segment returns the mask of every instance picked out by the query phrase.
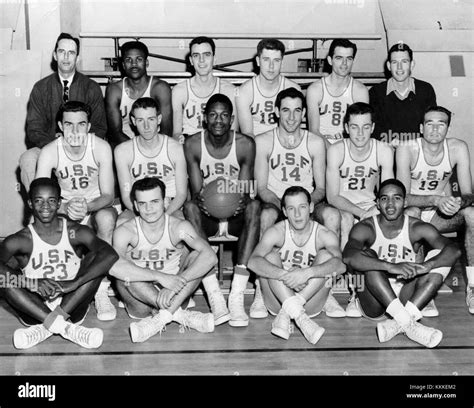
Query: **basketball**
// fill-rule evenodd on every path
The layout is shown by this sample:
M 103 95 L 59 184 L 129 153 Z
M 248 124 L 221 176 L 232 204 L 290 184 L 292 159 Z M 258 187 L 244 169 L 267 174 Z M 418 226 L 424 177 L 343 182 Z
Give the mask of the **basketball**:
M 237 187 L 236 183 L 222 178 L 218 178 L 204 187 L 202 194 L 204 205 L 212 216 L 220 220 L 230 218 L 235 212 L 239 204 L 241 194 L 237 192 Z

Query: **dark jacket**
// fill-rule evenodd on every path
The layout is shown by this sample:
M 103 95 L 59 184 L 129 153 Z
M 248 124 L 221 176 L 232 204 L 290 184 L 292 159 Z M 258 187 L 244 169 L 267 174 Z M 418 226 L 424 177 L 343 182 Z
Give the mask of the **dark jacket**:
M 50 142 L 55 139 L 56 132 L 58 131 L 56 115 L 63 101 L 63 88 L 57 73 L 53 73 L 37 82 L 33 87 L 28 104 L 27 110 L 26 127 L 26 144 L 28 148 L 35 147 L 41 148 Z M 76 71 L 69 91 L 69 100 L 76 100 L 86 103 L 91 106 L 92 113 L 90 121 L 91 125 L 90 133 L 94 133 L 101 138 L 105 138 L 107 130 L 107 126 L 103 96 L 100 87 L 97 83 L 86 76 Z
M 387 86 L 387 81 L 375 85 L 369 90 L 370 103 L 375 111 L 375 128 L 373 137 L 379 140 L 383 140 L 389 142 L 393 139 L 395 134 L 404 134 L 411 139 L 418 138 L 419 134 L 424 112 L 429 106 L 436 105 L 436 96 L 432 85 L 428 83 L 414 78 L 415 86 L 415 93 L 411 92 L 405 100 L 401 100 L 392 92 L 386 96 Z

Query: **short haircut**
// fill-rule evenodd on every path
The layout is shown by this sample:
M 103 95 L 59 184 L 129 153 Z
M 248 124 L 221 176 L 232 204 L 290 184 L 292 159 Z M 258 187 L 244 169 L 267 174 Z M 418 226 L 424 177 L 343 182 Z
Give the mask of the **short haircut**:
M 290 87 L 279 92 L 276 98 L 275 102 L 275 106 L 279 109 L 280 109 L 282 100 L 286 98 L 298 99 L 299 98 L 302 102 L 302 107 L 305 108 L 305 99 L 304 95 L 300 91 L 293 87 Z
M 402 191 L 402 195 L 405 199 L 406 195 L 406 188 L 404 184 L 401 181 L 394 178 L 392 178 L 386 180 L 382 182 L 379 189 L 378 190 L 377 194 L 377 198 L 380 198 L 382 189 L 387 186 L 389 185 L 393 185 L 399 187 Z
M 83 102 L 77 101 L 68 101 L 63 104 L 59 108 L 57 116 L 57 120 L 62 122 L 64 113 L 67 112 L 85 112 L 87 116 L 87 120 L 90 121 L 91 113 L 91 107 L 87 104 Z
M 448 110 L 448 109 L 441 106 L 433 105 L 431 106 L 429 106 L 425 111 L 423 115 L 423 122 L 424 124 L 426 114 L 430 112 L 440 112 L 445 113 L 448 117 L 448 123 L 447 121 L 448 128 L 451 122 L 451 120 L 452 112 Z
M 375 114 L 374 110 L 370 104 L 363 102 L 357 102 L 348 106 L 344 119 L 344 124 L 350 123 L 349 122 L 351 114 L 352 115 L 359 115 L 370 114 L 372 122 L 374 122 L 374 118 Z
M 283 57 L 285 53 L 285 47 L 283 43 L 280 40 L 271 38 L 273 39 L 263 39 L 258 43 L 257 48 L 257 55 L 259 56 L 263 53 L 263 49 L 276 50 L 281 52 L 282 56 Z
M 130 196 L 132 203 L 136 201 L 136 191 L 148 191 L 157 188 L 161 190 L 163 200 L 165 197 L 166 189 L 165 185 L 163 181 L 156 177 L 145 177 L 145 178 L 135 181 L 130 192 Z
M 60 40 L 66 39 L 74 41 L 76 44 L 77 51 L 77 55 L 79 55 L 80 49 L 80 42 L 78 38 L 72 36 L 71 34 L 62 32 L 57 38 L 54 50 L 56 52 L 58 48 L 58 43 L 59 45 Z
M 231 115 L 233 111 L 233 106 L 231 101 L 227 96 L 223 94 L 218 93 L 213 95 L 212 95 L 206 104 L 204 112 L 205 116 L 209 113 L 211 106 L 217 103 L 225 104 L 228 108 Z
M 196 44 L 202 44 L 206 43 L 210 45 L 212 50 L 212 53 L 215 54 L 215 48 L 216 50 L 215 42 L 211 38 L 204 36 L 200 36 L 192 39 L 189 45 L 189 49 L 191 53 L 192 49 L 192 46 Z
M 149 54 L 149 50 L 145 44 L 139 41 L 131 41 L 124 43 L 120 48 L 121 53 L 121 57 L 123 60 L 125 54 L 130 50 L 135 49 L 143 52 L 145 56 L 145 58 L 148 58 Z
M 56 179 L 54 179 L 46 177 L 40 177 L 42 178 L 37 178 L 33 180 L 30 186 L 28 194 L 30 200 L 32 201 L 34 197 L 34 192 L 38 189 L 42 187 L 50 187 L 56 190 L 58 199 L 61 197 L 61 189 Z
M 150 97 L 144 97 L 137 99 L 133 104 L 130 111 L 130 116 L 134 116 L 134 110 L 141 108 L 145 109 L 150 108 L 155 108 L 158 116 L 161 112 L 159 102 L 154 99 Z
M 414 60 L 413 59 L 413 52 L 411 48 L 405 43 L 401 42 L 395 44 L 389 49 L 388 54 L 388 60 L 390 63 L 392 53 L 397 52 L 402 52 L 406 51 L 408 53 L 410 61 Z
M 342 39 L 334 39 L 331 44 L 329 48 L 328 54 L 327 56 L 332 58 L 334 54 L 336 47 L 349 48 L 353 49 L 353 58 L 355 58 L 357 51 L 357 45 L 349 40 L 348 39 L 344 39 L 340 38 Z
M 311 203 L 311 196 L 309 192 L 304 188 L 300 186 L 293 186 L 286 189 L 282 197 L 281 202 L 282 208 L 286 208 L 286 203 L 285 201 L 287 196 L 294 196 L 299 194 L 302 193 L 304 194 L 309 204 Z

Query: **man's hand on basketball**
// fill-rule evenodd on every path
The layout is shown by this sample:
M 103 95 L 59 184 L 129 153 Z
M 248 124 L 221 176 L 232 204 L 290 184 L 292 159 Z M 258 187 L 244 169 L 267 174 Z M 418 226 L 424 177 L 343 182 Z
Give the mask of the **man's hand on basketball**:
M 437 206 L 442 213 L 449 216 L 453 216 L 454 215 L 460 210 L 461 206 L 461 201 L 459 197 L 447 196 L 445 197 L 441 197 L 438 202 Z
M 204 199 L 202 195 L 202 189 L 201 191 L 198 195 L 197 193 L 195 200 L 196 199 L 197 204 L 200 209 L 206 216 L 211 217 L 211 216 L 204 203 Z
M 417 269 L 420 265 L 415 263 L 409 262 L 402 262 L 397 264 L 391 263 L 387 271 L 392 275 L 396 275 L 398 279 L 410 279 L 417 276 Z
M 244 195 L 240 198 L 238 206 L 233 215 L 233 217 L 240 215 L 245 209 L 248 204 L 251 200 L 252 199 L 248 196 L 250 195 Z
M 158 283 L 164 287 L 165 288 L 170 290 L 176 294 L 177 294 L 185 287 L 187 283 L 186 279 L 180 276 L 176 275 L 162 274 L 164 276 L 161 276 L 157 279 Z
M 166 309 L 170 307 L 171 306 L 171 302 L 175 294 L 174 292 L 168 289 L 164 288 L 158 293 L 156 300 L 156 304 L 159 309 Z

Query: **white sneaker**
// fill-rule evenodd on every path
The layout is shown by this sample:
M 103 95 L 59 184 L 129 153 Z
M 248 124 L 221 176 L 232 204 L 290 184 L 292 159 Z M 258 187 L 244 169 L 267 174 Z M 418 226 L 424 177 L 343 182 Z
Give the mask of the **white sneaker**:
M 293 330 L 290 317 L 282 308 L 275 318 L 272 323 L 272 328 L 271 333 L 286 340 L 288 340 Z
M 166 324 L 169 322 L 164 319 L 162 314 L 158 312 L 158 314 L 144 318 L 137 322 L 132 322 L 129 327 L 130 331 L 131 337 L 132 342 L 136 343 L 140 343 L 145 341 L 159 332 L 160 333 L 165 330 Z
M 389 341 L 397 335 L 403 332 L 402 327 L 393 319 L 388 319 L 377 323 L 377 334 L 379 342 L 383 343 Z
M 423 317 L 435 317 L 439 316 L 439 312 L 437 308 L 433 299 L 421 310 Z
M 264 303 L 263 296 L 261 290 L 260 284 L 257 280 L 255 286 L 255 296 L 250 308 L 250 317 L 253 318 L 259 319 L 260 318 L 265 318 L 268 316 L 268 312 L 266 307 Z
M 97 316 L 98 320 L 103 321 L 110 321 L 116 319 L 116 309 L 113 304 L 112 304 L 106 291 L 100 290 L 95 295 L 95 305 L 97 312 Z
M 214 317 L 214 322 L 215 326 L 222 324 L 230 320 L 230 314 L 226 304 L 226 302 L 222 293 L 219 289 L 213 292 L 207 293 L 211 311 Z
M 231 291 L 228 298 L 228 304 L 230 315 L 229 325 L 233 327 L 244 327 L 248 326 L 249 322 L 249 318 L 245 311 L 244 306 L 244 291 Z
M 362 313 L 361 312 L 358 298 L 354 295 L 350 298 L 350 299 L 346 308 L 346 309 L 345 313 L 347 317 L 351 317 L 356 318 L 362 317 Z
M 305 338 L 312 344 L 316 344 L 321 337 L 325 333 L 325 329 L 321 327 L 315 322 L 309 318 L 309 317 L 306 313 L 302 313 L 302 314 L 294 320 L 302 332 Z
M 53 335 L 53 333 L 46 329 L 42 323 L 37 325 L 31 326 L 26 328 L 22 328 L 15 330 L 13 337 L 13 343 L 15 348 L 20 349 L 28 349 L 42 342 Z
M 441 342 L 443 335 L 441 331 L 421 324 L 417 322 L 412 318 L 411 323 L 407 326 L 402 328 L 406 335 L 412 340 L 428 348 L 432 348 L 437 346 Z
M 474 293 L 471 287 L 468 286 L 468 288 L 466 294 L 466 303 L 468 307 L 469 313 L 474 314 Z
M 339 304 L 330 291 L 329 293 L 326 302 L 322 309 L 328 317 L 337 318 L 345 317 L 346 316 L 346 312 L 344 310 Z
M 98 328 L 87 328 L 83 326 L 68 322 L 66 328 L 64 332 L 60 333 L 62 337 L 75 343 L 85 348 L 91 349 L 100 347 L 103 341 L 103 331 Z
M 214 323 L 214 317 L 212 313 L 203 313 L 196 311 L 190 311 L 179 308 L 173 315 L 173 320 L 177 322 L 185 328 L 191 328 L 202 333 L 210 333 L 214 331 L 215 324 Z

